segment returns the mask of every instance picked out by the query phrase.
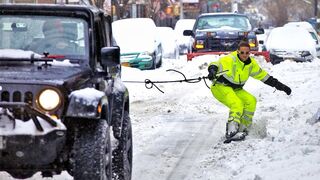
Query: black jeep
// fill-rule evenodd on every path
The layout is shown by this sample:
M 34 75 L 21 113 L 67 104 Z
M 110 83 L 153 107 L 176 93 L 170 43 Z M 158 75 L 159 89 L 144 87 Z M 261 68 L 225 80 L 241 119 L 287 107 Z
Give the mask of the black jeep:
M 131 179 L 132 161 L 132 132 L 129 114 L 129 98 L 128 91 L 122 82 L 120 76 L 120 48 L 112 45 L 111 17 L 105 14 L 100 8 L 86 4 L 80 5 L 60 4 L 0 4 L 0 171 L 5 171 L 15 178 L 27 178 L 40 171 L 43 177 L 50 177 L 65 170 L 77 180 L 118 179 Z
M 233 51 L 237 49 L 239 42 L 244 40 L 249 42 L 252 51 L 258 51 L 258 43 L 257 39 L 256 34 L 263 34 L 264 30 L 261 28 L 253 29 L 249 20 L 247 16 L 242 14 L 234 13 L 206 13 L 198 16 L 194 25 L 193 30 L 186 30 L 182 33 L 186 36 L 192 36 L 194 41 L 192 49 L 192 53 L 199 52 L 220 52 Z

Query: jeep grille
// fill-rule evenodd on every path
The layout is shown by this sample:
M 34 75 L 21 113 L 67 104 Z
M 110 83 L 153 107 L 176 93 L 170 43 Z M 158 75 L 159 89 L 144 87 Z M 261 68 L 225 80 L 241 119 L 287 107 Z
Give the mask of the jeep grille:
M 2 91 L 1 94 L 0 99 L 1 97 L 1 102 L 24 102 L 30 105 L 31 106 L 33 106 L 34 98 L 34 96 L 32 92 L 28 91 L 24 92 L 16 91 L 11 92 L 7 91 Z M 22 109 L 21 108 L 18 108 L 14 109 L 10 109 L 13 114 L 14 118 L 23 120 L 25 121 L 30 119 L 29 115 Z
M 10 92 L 6 91 L 5 91 L 1 93 L 1 101 L 4 102 L 23 102 L 27 103 L 32 106 L 33 104 L 33 93 L 28 91 L 28 92 L 21 93 L 20 91 L 14 91 L 11 95 Z

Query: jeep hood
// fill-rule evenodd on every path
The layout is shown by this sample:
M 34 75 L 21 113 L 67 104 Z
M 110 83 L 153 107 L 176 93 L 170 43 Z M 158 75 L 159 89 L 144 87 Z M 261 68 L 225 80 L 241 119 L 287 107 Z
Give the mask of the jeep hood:
M 35 65 L 14 65 L 7 66 L 9 65 L 3 66 L 0 61 L 0 82 L 13 83 L 25 83 L 42 84 L 61 85 L 66 83 L 70 84 L 80 78 L 82 79 L 90 76 L 91 72 L 89 68 L 87 67 L 74 66 L 70 67 L 62 66 L 50 66 L 46 67 L 42 66 L 42 67 Z

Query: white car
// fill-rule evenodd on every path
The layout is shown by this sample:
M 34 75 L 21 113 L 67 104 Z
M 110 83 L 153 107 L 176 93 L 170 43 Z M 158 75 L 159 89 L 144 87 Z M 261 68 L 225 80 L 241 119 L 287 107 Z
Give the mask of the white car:
M 311 61 L 317 57 L 316 49 L 316 45 L 314 39 L 310 35 L 308 31 L 302 28 L 294 27 L 278 27 L 273 29 L 272 29 L 265 43 L 266 50 L 270 51 L 270 60 L 272 64 L 277 64 L 283 61 L 288 59 L 293 60 L 299 62 Z
M 269 34 L 271 30 L 272 29 L 264 29 L 264 33 L 262 34 L 257 34 L 256 37 L 257 35 L 257 40 L 259 44 L 258 51 L 263 51 L 264 49 L 262 48 L 266 47 L 264 45 Z
M 306 29 L 310 34 L 314 40 L 316 44 L 317 57 L 320 57 L 320 38 L 317 33 L 316 31 L 311 24 L 305 21 L 302 21 L 298 22 L 290 22 L 284 25 L 284 27 L 300 27 Z
M 154 69 L 161 66 L 162 62 L 162 49 L 160 39 L 157 35 L 156 30 L 156 26 L 153 20 L 149 18 L 130 18 L 114 21 L 112 24 L 112 29 L 115 42 L 120 48 L 121 58 L 121 64 L 125 66 L 133 67 L 138 68 L 142 70 L 149 69 Z
M 178 39 L 179 51 L 180 54 L 185 54 L 192 51 L 193 38 L 190 36 L 184 36 L 183 34 L 184 30 L 188 30 L 193 29 L 193 27 L 195 23 L 196 20 L 194 19 L 182 19 L 178 20 L 174 28 L 174 30 Z
M 162 50 L 163 58 L 178 59 L 179 59 L 179 49 L 178 40 L 173 29 L 170 27 L 157 27 L 157 34 L 160 38 L 160 39 L 162 46 Z

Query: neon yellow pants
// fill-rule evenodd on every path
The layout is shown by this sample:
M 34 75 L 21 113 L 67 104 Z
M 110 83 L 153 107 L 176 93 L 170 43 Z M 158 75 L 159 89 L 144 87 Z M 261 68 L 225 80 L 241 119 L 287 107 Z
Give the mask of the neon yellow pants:
M 219 101 L 230 109 L 228 120 L 229 121 L 235 121 L 247 127 L 251 125 L 253 116 L 256 108 L 256 99 L 253 95 L 242 89 L 234 89 L 228 86 L 227 86 L 220 84 L 216 84 L 213 86 L 211 86 L 211 91 L 214 97 Z

